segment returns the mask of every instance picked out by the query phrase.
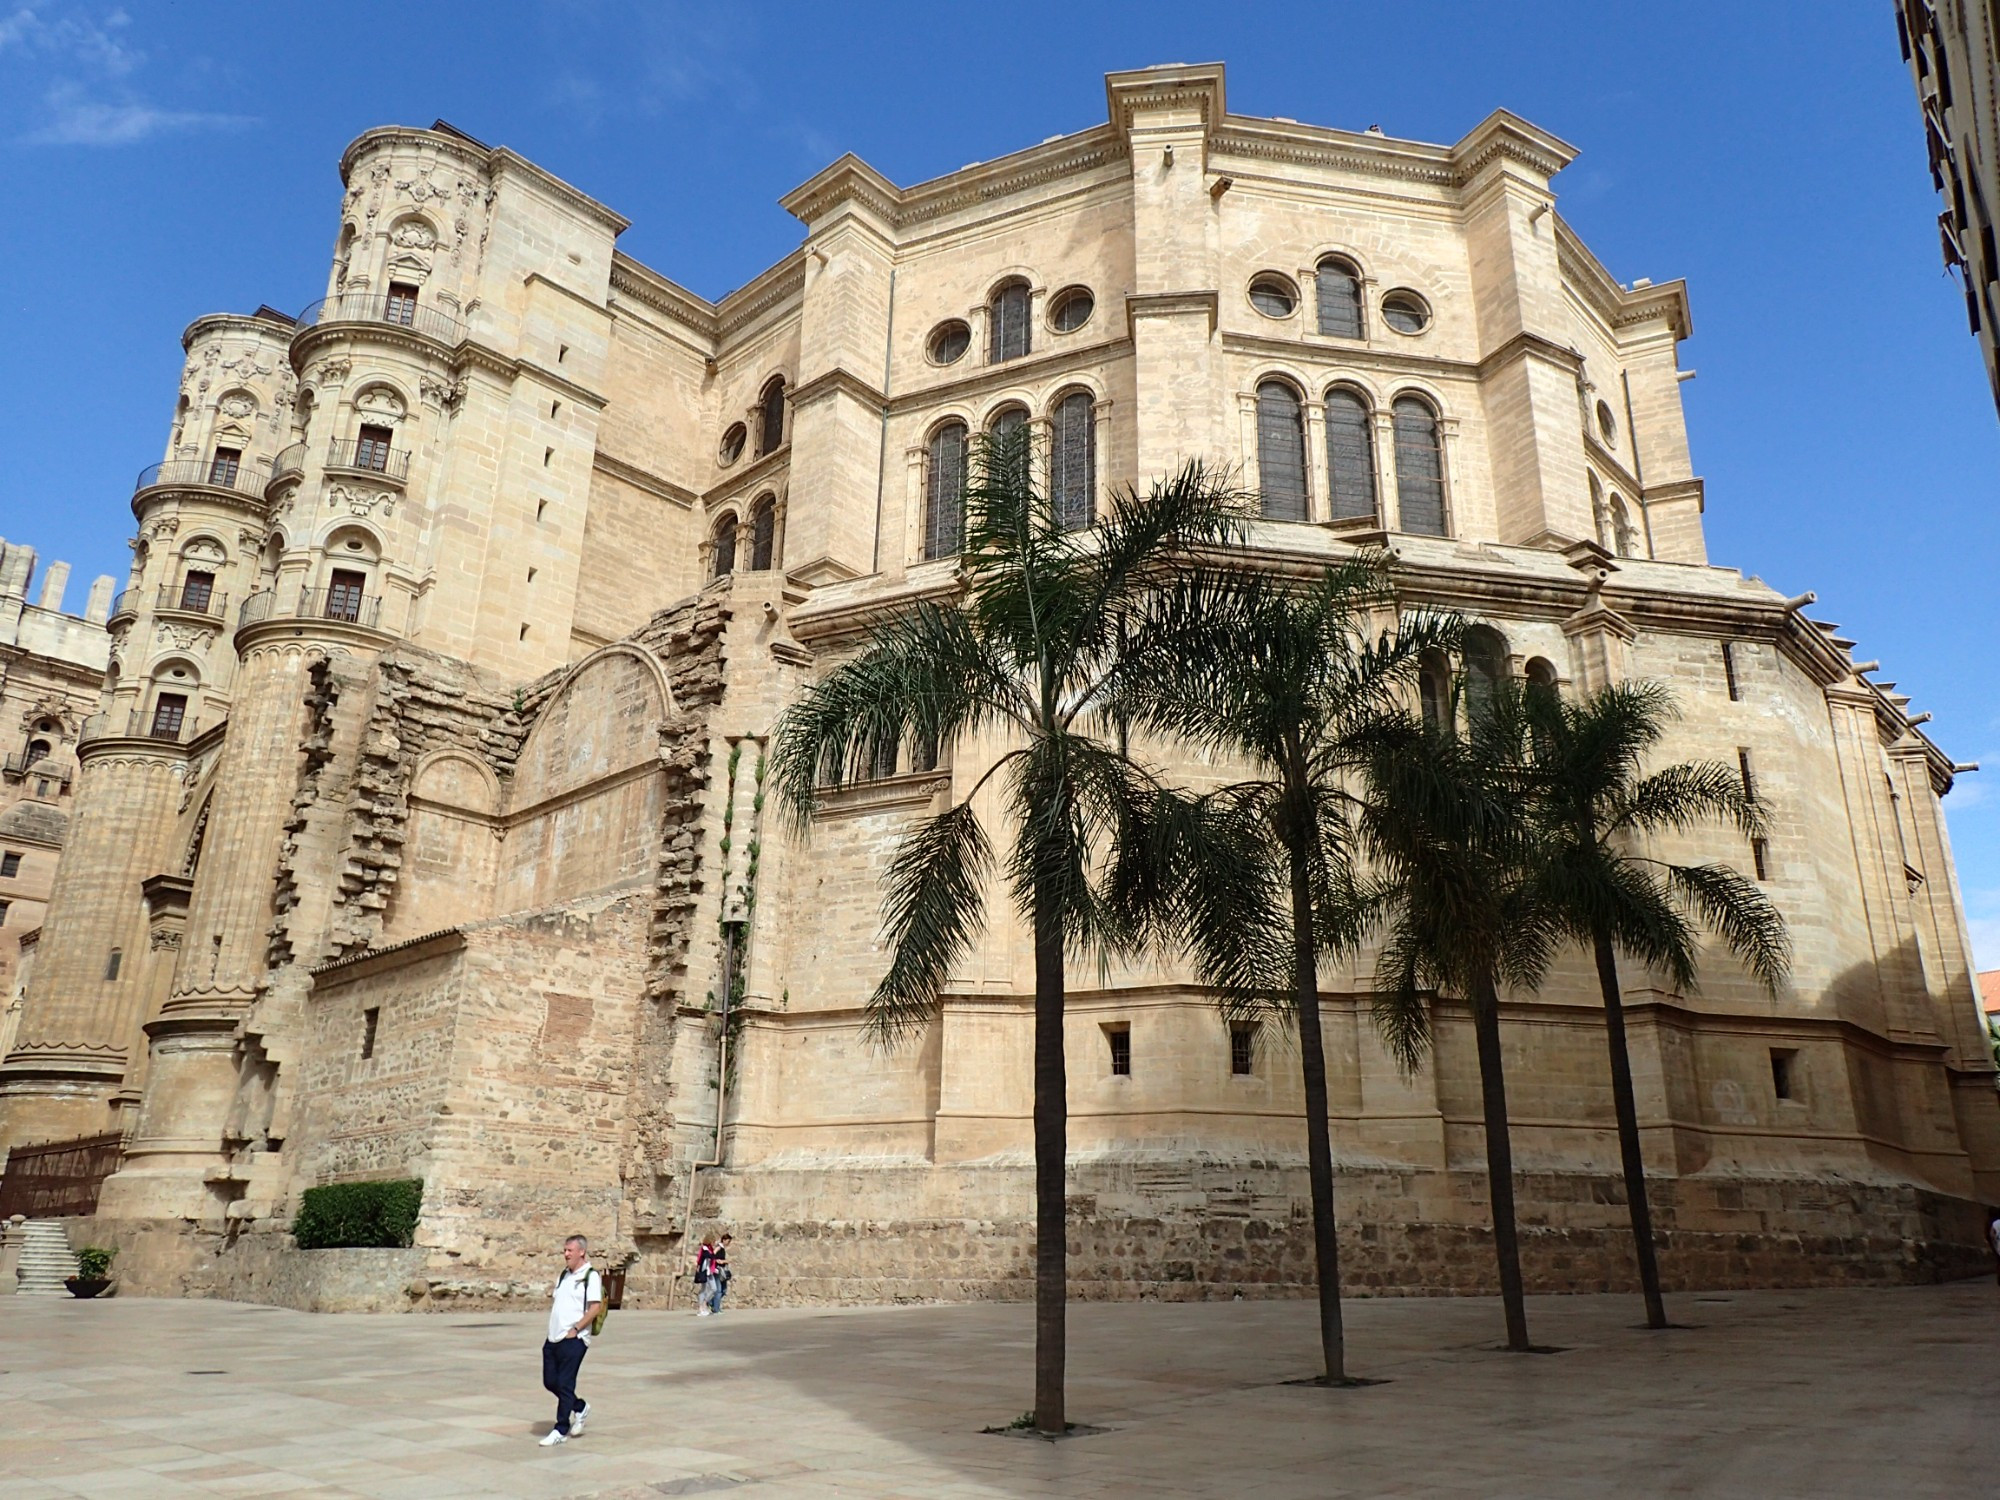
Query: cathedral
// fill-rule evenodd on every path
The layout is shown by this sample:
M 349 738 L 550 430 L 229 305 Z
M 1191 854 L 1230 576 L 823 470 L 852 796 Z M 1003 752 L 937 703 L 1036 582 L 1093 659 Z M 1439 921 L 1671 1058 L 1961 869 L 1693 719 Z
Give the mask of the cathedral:
M 1004 901 L 921 1036 L 891 1049 L 866 1034 L 864 1004 L 884 968 L 879 877 L 911 820 L 966 796 L 1004 745 L 967 741 L 877 767 L 792 828 L 765 789 L 771 733 L 786 705 L 900 607 L 956 597 L 961 472 L 972 436 L 1024 426 L 1077 526 L 1106 493 L 1208 459 L 1261 497 L 1249 554 L 1295 573 L 1386 547 L 1401 600 L 1461 611 L 1489 668 L 1582 690 L 1629 678 L 1671 683 L 1681 713 L 1663 753 L 1736 766 L 1771 818 L 1765 839 L 1712 829 L 1665 853 L 1726 861 L 1758 880 L 1789 921 L 1797 961 L 1774 998 L 1717 949 L 1692 993 L 1625 967 L 1640 1123 L 1669 1287 L 1937 1280 L 1982 1267 L 1980 1205 L 2000 1199 L 2000 1112 L 1940 800 L 1961 772 L 1837 627 L 1749 574 L 1710 563 L 1679 391 L 1691 312 L 1682 282 L 1614 278 L 1557 212 L 1551 184 L 1575 148 L 1503 110 L 1450 146 L 1227 111 L 1220 65 L 1109 74 L 1101 124 L 907 188 L 847 155 L 782 198 L 803 229 L 797 249 L 714 303 L 619 252 L 621 215 L 520 156 L 449 127 L 369 129 L 342 156 L 325 295 L 304 309 L 197 317 L 160 459 L 137 477 L 132 575 L 112 604 L 102 701 L 48 750 L 76 768 L 71 819 L 0 1080 L 0 1147 L 113 1138 L 107 1171 L 70 1239 L 116 1247 L 125 1290 L 344 1308 L 427 1308 L 540 1297 L 564 1233 L 607 1246 L 638 1304 L 666 1302 L 700 1234 L 730 1228 L 745 1301 L 779 1303 L 1026 1297 L 1031 1291 L 1031 945 Z M 1129 964 L 1073 963 L 1068 1026 L 1071 1277 L 1082 1297 L 1299 1296 L 1314 1276 L 1296 1042 L 1238 1036 L 1172 953 Z M 1488 1291 L 1493 1273 L 1470 1012 L 1440 996 L 1434 1056 L 1405 1077 L 1374 1038 L 1371 954 L 1322 978 L 1346 1277 L 1357 1291 Z M 1600 996 L 1583 953 L 1503 1006 L 1525 1266 L 1533 1290 L 1633 1286 Z M 287 1232 L 304 1188 L 370 1178 L 423 1180 L 421 1220 L 408 1250 L 297 1250 Z

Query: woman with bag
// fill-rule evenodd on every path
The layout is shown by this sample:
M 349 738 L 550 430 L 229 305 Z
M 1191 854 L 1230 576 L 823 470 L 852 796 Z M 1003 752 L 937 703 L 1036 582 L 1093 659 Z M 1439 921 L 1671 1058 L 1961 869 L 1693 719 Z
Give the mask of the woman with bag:
M 716 1247 L 712 1236 L 704 1236 L 697 1248 L 694 1267 L 691 1278 L 697 1290 L 697 1317 L 709 1316 L 711 1312 L 709 1304 L 709 1286 L 712 1269 L 712 1260 Z

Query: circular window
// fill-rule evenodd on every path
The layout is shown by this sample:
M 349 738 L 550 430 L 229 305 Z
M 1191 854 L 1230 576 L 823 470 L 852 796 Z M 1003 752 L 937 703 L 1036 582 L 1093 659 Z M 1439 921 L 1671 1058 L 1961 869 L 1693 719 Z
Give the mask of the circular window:
M 1284 318 L 1291 316 L 1298 305 L 1298 294 L 1291 280 L 1279 274 L 1267 272 L 1254 277 L 1249 286 L 1249 300 L 1256 310 L 1267 317 Z
M 1600 400 L 1596 403 L 1595 413 L 1598 430 L 1606 445 L 1615 444 L 1617 437 L 1617 427 L 1615 418 L 1611 409 L 1606 401 Z
M 747 439 L 747 430 L 744 424 L 739 422 L 731 426 L 724 434 L 719 449 L 719 459 L 722 465 L 727 466 L 736 462 L 743 452 Z
M 1068 288 L 1059 293 L 1051 307 L 1050 322 L 1055 331 L 1067 333 L 1082 327 L 1090 318 L 1094 309 L 1094 298 L 1088 288 L 1077 286 Z
M 1404 334 L 1419 334 L 1427 328 L 1431 320 L 1431 312 L 1425 300 L 1415 292 L 1407 289 L 1398 289 L 1385 294 L 1381 304 L 1384 321 L 1393 329 Z
M 971 338 L 970 325 L 958 320 L 951 320 L 937 326 L 930 335 L 927 344 L 928 356 L 933 363 L 943 365 L 954 363 L 968 351 Z

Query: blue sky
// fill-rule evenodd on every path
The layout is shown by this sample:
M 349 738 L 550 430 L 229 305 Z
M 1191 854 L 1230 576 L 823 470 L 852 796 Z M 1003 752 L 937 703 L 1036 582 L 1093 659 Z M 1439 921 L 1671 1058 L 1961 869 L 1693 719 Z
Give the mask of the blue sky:
M 739 286 L 795 245 L 799 231 L 775 200 L 846 149 L 906 184 L 1103 119 L 1102 72 L 1166 61 L 1225 60 L 1231 108 L 1447 143 L 1502 105 L 1571 140 L 1583 154 L 1556 182 L 1561 210 L 1619 279 L 1687 277 L 1697 332 L 1681 351 L 1695 468 L 1708 482 L 1710 556 L 1819 602 L 1916 702 L 1949 753 L 1993 768 L 1962 779 L 1947 803 L 1981 963 L 2000 967 L 2000 758 L 1995 656 L 2000 430 L 1955 286 L 1942 273 L 1914 94 L 1896 48 L 1890 0 L 1820 0 L 1816 3 L 1149 5 L 864 5 L 507 3 L 374 7 L 0 2 L 0 396 L 18 431 L 0 475 L 0 533 L 74 562 L 73 609 L 92 573 L 124 574 L 130 480 L 163 446 L 186 324 L 203 311 L 302 306 L 321 292 L 336 226 L 338 153 L 364 127 L 445 119 L 483 140 L 510 145 L 633 219 L 625 250 L 709 297 Z

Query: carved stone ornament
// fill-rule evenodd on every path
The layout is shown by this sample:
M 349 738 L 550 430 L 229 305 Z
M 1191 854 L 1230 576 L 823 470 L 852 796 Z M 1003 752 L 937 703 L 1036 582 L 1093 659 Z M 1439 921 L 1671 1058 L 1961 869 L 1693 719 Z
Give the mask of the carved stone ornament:
M 157 518 L 148 524 L 144 533 L 147 538 L 157 541 L 172 537 L 178 532 L 179 520 L 177 515 L 169 515 Z
M 437 242 L 436 234 L 427 222 L 418 218 L 408 218 L 398 222 L 392 229 L 389 236 L 392 244 L 402 249 L 425 250 L 432 248 Z
M 462 377 L 449 383 L 430 375 L 422 375 L 419 380 L 420 398 L 428 404 L 453 410 L 463 399 L 466 393 L 466 380 Z
M 224 396 L 219 404 L 219 410 L 225 416 L 237 419 L 246 419 L 255 415 L 257 409 L 256 402 L 247 393 L 233 392 Z
M 344 381 L 350 372 L 352 362 L 345 356 L 336 356 L 321 363 L 315 370 L 315 376 L 322 385 L 336 385 Z
M 354 406 L 357 413 L 372 420 L 391 422 L 400 421 L 406 410 L 403 400 L 388 386 L 372 385 L 355 397 Z
M 178 951 L 181 945 L 181 932 L 156 928 L 149 935 L 149 948 L 154 951 Z
M 327 504 L 331 508 L 345 507 L 349 514 L 358 517 L 366 517 L 378 509 L 385 519 L 393 515 L 396 497 L 390 492 L 368 490 L 337 482 L 326 485 Z
M 159 622 L 155 627 L 156 639 L 169 648 L 187 651 L 205 651 L 215 638 L 215 631 L 195 627 Z
M 255 351 L 244 351 L 233 359 L 221 361 L 218 366 L 219 370 L 237 374 L 245 379 L 258 378 L 268 378 L 275 373 L 275 366 L 258 363 Z

